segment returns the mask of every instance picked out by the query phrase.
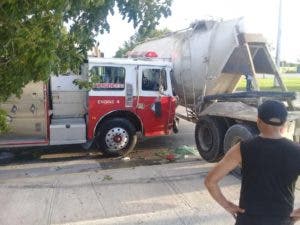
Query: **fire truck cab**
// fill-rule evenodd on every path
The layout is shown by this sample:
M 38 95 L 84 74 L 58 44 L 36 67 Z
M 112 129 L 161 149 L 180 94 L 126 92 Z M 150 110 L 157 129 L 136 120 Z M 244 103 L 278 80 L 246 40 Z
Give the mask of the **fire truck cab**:
M 51 76 L 48 83 L 38 82 L 29 84 L 24 88 L 21 98 L 11 97 L 7 102 L 0 104 L 0 108 L 5 110 L 8 115 L 7 119 L 10 127 L 9 133 L 0 134 L 0 147 L 11 147 L 41 145 L 54 145 L 86 143 L 88 145 L 95 143 L 100 150 L 109 155 L 125 155 L 135 148 L 138 132 L 145 136 L 157 136 L 171 134 L 175 115 L 176 99 L 173 95 L 171 82 L 172 64 L 167 61 L 151 59 L 123 59 L 89 58 L 88 63 L 83 65 L 80 75 L 68 74 L 70 75 Z M 73 81 L 77 79 L 90 79 L 97 76 L 98 80 L 91 90 L 80 89 Z

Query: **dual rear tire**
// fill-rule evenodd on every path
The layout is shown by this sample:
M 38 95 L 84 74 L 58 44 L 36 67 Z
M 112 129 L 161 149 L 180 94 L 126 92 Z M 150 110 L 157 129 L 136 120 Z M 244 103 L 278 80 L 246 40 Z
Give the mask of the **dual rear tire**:
M 224 153 L 223 150 L 223 142 L 226 130 L 226 127 L 224 123 L 219 118 L 207 116 L 202 116 L 198 121 L 195 128 L 195 140 L 197 148 L 199 152 L 199 153 L 203 159 L 209 162 L 215 162 L 219 161 L 222 157 Z
M 224 151 L 225 155 L 226 153 L 231 147 L 240 142 L 246 140 L 250 139 L 258 135 L 258 133 L 259 133 L 257 128 L 253 126 L 245 124 L 236 124 L 232 126 L 227 130 L 227 131 L 224 138 Z M 240 165 L 230 172 L 234 175 L 240 177 L 242 172 L 242 166 Z
M 236 144 L 241 141 L 249 139 L 257 135 L 258 131 L 254 125 L 240 124 L 235 124 L 228 128 L 228 126 L 223 119 L 216 117 L 206 116 L 202 116 L 198 121 L 195 128 L 195 139 L 197 148 L 201 157 L 205 160 L 209 162 L 216 162 L 220 160 L 232 146 Z M 239 166 L 235 171 L 239 175 L 241 170 Z

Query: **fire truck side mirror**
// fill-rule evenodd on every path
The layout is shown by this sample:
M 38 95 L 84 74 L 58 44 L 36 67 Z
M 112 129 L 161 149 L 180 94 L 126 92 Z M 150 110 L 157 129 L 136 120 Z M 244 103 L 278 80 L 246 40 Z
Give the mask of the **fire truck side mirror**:
M 162 102 L 158 101 L 156 102 L 155 103 L 155 113 L 156 117 L 160 117 L 161 115 L 162 108 L 161 103 Z
M 166 90 L 167 84 L 167 77 L 165 69 L 164 69 L 162 70 L 161 71 L 159 77 L 158 90 L 160 95 L 166 95 L 164 91 Z
M 159 86 L 159 93 L 162 95 L 164 95 L 164 87 L 162 83 L 160 83 Z
M 160 101 L 155 101 L 157 102 L 154 102 L 151 108 L 154 113 L 156 117 L 161 117 L 162 108 L 161 103 Z

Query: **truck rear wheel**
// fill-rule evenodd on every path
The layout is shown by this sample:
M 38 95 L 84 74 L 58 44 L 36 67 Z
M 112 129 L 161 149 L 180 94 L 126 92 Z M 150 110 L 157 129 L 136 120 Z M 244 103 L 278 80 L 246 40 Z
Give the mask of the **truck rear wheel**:
M 224 153 L 225 153 L 233 146 L 241 141 L 246 140 L 252 138 L 257 135 L 258 135 L 258 131 L 256 127 L 248 125 L 240 124 L 235 124 L 228 129 L 225 135 L 224 142 Z M 241 166 L 238 166 L 231 172 L 232 174 L 237 176 L 241 176 Z
M 129 154 L 134 148 L 136 144 L 137 140 L 136 130 L 134 126 L 127 120 L 122 118 L 115 118 L 106 121 L 102 124 L 97 134 L 96 141 L 97 146 L 104 154 L 112 156 L 125 156 Z
M 226 130 L 226 126 L 224 122 L 217 118 L 206 116 L 202 116 L 198 121 L 195 128 L 195 139 L 197 148 L 200 154 L 203 159 L 209 162 L 216 162 L 220 160 L 222 158 L 223 154 L 223 143 L 224 137 Z

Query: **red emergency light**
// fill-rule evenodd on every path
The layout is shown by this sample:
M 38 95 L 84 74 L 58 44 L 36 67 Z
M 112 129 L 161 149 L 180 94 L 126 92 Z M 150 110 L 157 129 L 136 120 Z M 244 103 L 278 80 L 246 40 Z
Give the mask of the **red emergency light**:
M 150 51 L 146 53 L 145 56 L 145 57 L 150 58 L 154 58 L 158 57 L 157 53 L 153 51 Z

